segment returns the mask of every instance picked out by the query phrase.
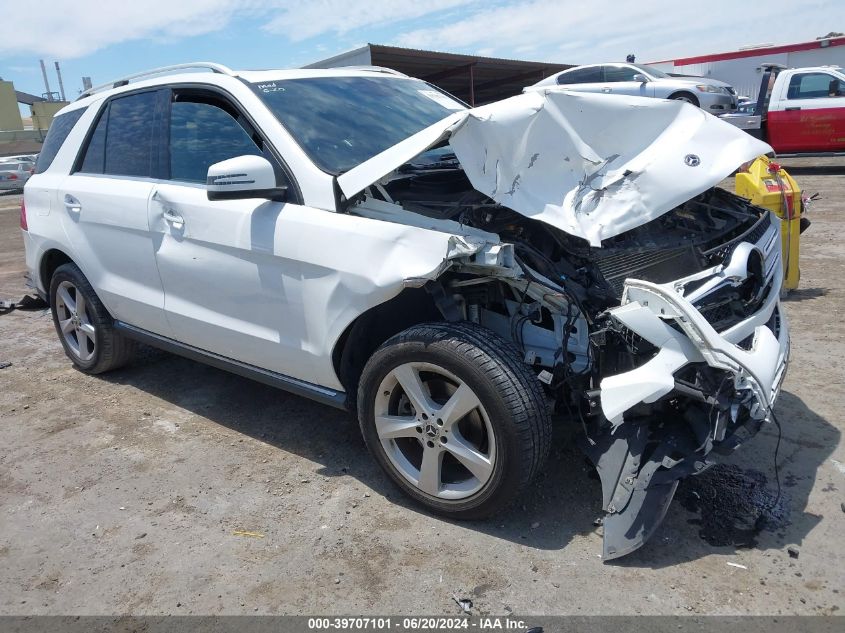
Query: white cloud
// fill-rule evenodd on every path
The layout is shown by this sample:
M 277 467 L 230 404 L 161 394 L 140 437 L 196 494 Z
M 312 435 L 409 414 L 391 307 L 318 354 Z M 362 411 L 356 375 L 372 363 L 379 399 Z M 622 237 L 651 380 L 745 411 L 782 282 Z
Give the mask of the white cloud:
M 838 0 L 808 0 L 799 4 L 789 0 L 770 0 L 766 5 L 766 15 L 777 19 L 761 19 L 759 7 L 754 3 L 740 3 L 724 0 L 705 3 L 686 3 L 662 0 L 643 0 L 623 3 L 612 0 L 574 1 L 534 0 L 478 10 L 451 24 L 415 30 L 396 36 L 395 44 L 416 48 L 473 52 L 483 50 L 487 54 L 528 57 L 546 61 L 582 63 L 624 58 L 627 53 L 636 53 L 639 60 L 666 58 L 735 49 L 742 44 L 765 42 L 787 43 L 815 37 L 836 28 L 845 27 L 845 4 Z M 777 29 L 775 24 L 789 24 L 789 30 Z
M 269 21 L 264 27 L 267 31 L 284 35 L 292 41 L 301 41 L 325 33 L 334 33 L 342 35 L 366 28 L 378 27 L 417 18 L 446 10 L 478 3 L 478 0 L 315 0 L 317 1 L 295 3 L 281 9 L 281 13 Z
M 845 27 L 845 3 L 840 0 L 768 0 L 765 13 L 768 17 L 762 20 L 756 3 L 714 0 L 704 3 L 683 3 L 676 0 L 641 0 L 632 3 L 607 0 L 348 0 L 56 0 L 40 0 L 37 19 L 28 20 L 22 29 L 6 19 L 0 26 L 0 56 L 30 55 L 63 60 L 84 56 L 122 42 L 145 39 L 178 40 L 235 27 L 238 21 L 251 21 L 264 31 L 292 42 L 312 41 L 336 50 L 340 37 L 353 35 L 356 41 L 379 41 L 411 47 L 575 63 L 619 58 L 633 51 L 641 61 L 729 50 L 746 43 L 798 41 Z M 411 21 L 426 18 L 425 28 L 414 28 Z M 248 36 L 232 29 L 233 43 Z M 384 41 L 384 27 L 396 34 Z
M 16 55 L 33 54 L 51 58 L 68 59 L 83 56 L 121 42 L 153 38 L 161 39 L 190 37 L 223 30 L 237 19 L 258 19 L 265 31 L 281 35 L 294 42 L 329 33 L 343 34 L 411 19 L 478 2 L 480 0 L 394 0 L 316 0 L 312 2 L 292 0 L 122 0 L 110 2 L 99 0 L 41 0 L 38 5 L 38 19 L 28 20 L 25 28 L 15 28 L 7 19 L 0 27 L 0 55 Z
M 38 16 L 19 24 L 19 28 L 14 28 L 11 21 L 4 21 L 0 37 L 0 55 L 33 54 L 62 59 L 80 57 L 111 45 L 126 41 L 154 37 L 181 37 L 204 34 L 224 27 L 235 11 L 232 2 L 227 0 L 134 0 L 113 2 L 98 0 L 41 0 L 38 5 Z

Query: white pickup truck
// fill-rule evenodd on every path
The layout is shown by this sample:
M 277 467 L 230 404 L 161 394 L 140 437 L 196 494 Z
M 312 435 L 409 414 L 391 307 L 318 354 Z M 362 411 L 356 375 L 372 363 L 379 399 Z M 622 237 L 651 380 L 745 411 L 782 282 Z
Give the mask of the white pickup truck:
M 845 76 L 841 68 L 825 66 L 791 69 L 775 64 L 764 64 L 761 86 L 757 102 L 753 111 L 749 113 L 726 114 L 720 117 L 770 144 L 779 155 L 832 153 L 845 152 Z

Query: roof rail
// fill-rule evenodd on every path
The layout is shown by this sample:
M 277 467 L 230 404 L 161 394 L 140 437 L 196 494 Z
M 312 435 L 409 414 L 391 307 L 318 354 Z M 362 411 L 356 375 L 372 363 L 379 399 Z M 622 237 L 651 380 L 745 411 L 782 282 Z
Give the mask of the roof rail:
M 355 65 L 351 66 L 342 66 L 332 67 L 333 70 L 344 70 L 367 71 L 376 72 L 404 77 L 408 77 L 408 75 L 406 74 L 391 68 L 381 66 L 367 65 Z
M 123 77 L 101 85 L 86 90 L 81 93 L 77 100 L 81 99 L 101 91 L 119 87 L 126 85 L 131 81 L 153 76 L 165 74 L 188 69 L 204 69 L 212 72 L 231 76 L 235 76 L 235 72 L 226 66 L 211 62 L 192 62 L 161 67 Z

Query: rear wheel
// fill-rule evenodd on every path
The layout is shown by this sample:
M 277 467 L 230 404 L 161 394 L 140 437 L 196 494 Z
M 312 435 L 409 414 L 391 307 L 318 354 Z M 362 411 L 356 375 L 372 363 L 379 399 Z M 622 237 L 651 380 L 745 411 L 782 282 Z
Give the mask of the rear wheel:
M 90 374 L 99 374 L 124 365 L 131 360 L 135 347 L 134 342 L 122 336 L 114 330 L 113 320 L 95 293 L 89 282 L 75 264 L 68 263 L 57 268 L 50 281 L 50 301 L 55 328 L 66 354 L 80 370 Z
M 512 345 L 489 330 L 469 323 L 439 323 L 414 326 L 390 339 L 377 350 L 364 368 L 358 392 L 359 418 L 366 444 L 380 465 L 405 493 L 435 512 L 458 518 L 482 518 L 496 513 L 511 503 L 534 477 L 547 456 L 551 432 L 549 412 L 539 382 Z

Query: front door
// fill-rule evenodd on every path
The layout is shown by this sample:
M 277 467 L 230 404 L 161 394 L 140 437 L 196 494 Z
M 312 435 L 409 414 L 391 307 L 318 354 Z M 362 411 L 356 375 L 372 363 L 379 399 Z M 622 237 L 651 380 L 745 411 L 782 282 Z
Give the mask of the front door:
M 845 97 L 839 95 L 834 82 L 839 79 L 830 72 L 795 72 L 790 78 L 784 94 L 774 95 L 770 102 L 767 125 L 769 142 L 776 151 L 781 153 L 802 152 L 829 152 L 845 150 Z

